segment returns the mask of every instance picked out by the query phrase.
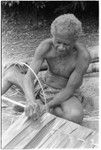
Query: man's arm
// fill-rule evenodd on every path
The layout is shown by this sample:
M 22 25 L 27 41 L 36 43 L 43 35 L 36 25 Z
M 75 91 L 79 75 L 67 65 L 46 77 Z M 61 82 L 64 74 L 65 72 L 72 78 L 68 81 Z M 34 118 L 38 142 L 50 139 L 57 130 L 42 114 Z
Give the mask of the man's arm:
M 70 76 L 66 87 L 60 91 L 48 105 L 49 107 L 53 107 L 57 105 L 62 103 L 64 101 L 68 100 L 74 93 L 77 88 L 79 88 L 82 83 L 83 77 L 83 76 L 85 73 L 89 65 L 89 53 L 85 50 L 87 49 L 83 48 L 80 46 L 79 48 L 78 46 L 78 51 L 80 51 L 79 54 L 77 63 L 75 69 Z
M 49 48 L 49 42 L 50 41 L 46 40 L 42 42 L 36 50 L 36 52 L 35 52 L 33 60 L 30 66 L 35 73 L 38 74 L 38 73 L 45 58 L 45 55 Z M 28 71 L 25 77 L 24 84 L 24 90 L 25 96 L 27 100 L 31 105 L 32 102 L 32 105 L 34 101 L 35 103 L 35 98 L 33 92 L 34 85 L 33 82 L 34 84 L 33 79 L 34 81 L 35 77 L 31 70 L 29 68 Z

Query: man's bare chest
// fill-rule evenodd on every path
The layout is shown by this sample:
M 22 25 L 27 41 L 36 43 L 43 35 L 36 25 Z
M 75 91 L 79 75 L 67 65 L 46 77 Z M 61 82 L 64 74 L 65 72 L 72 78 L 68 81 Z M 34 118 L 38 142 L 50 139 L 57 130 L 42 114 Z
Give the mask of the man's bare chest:
M 66 77 L 66 78 L 70 76 L 71 72 L 74 70 L 76 63 L 76 58 L 73 56 L 61 56 L 63 57 L 60 56 L 58 57 L 51 57 L 47 59 L 48 64 L 49 66 L 49 70 L 53 73 L 59 76 Z

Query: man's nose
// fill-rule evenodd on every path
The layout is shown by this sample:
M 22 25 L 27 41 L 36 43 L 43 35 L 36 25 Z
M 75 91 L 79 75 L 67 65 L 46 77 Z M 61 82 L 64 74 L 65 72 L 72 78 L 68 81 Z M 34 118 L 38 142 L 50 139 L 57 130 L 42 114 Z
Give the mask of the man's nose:
M 59 47 L 59 49 L 65 49 L 64 45 L 62 44 L 60 44 Z
M 63 48 L 63 44 L 60 44 L 60 48 Z

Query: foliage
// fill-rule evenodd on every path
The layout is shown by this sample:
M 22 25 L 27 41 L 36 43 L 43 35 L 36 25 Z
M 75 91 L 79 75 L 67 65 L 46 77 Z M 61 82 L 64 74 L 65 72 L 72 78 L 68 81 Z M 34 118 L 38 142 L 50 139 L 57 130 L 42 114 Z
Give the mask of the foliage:
M 86 7 L 87 3 L 86 1 L 72 1 L 70 2 L 65 5 L 63 3 L 57 8 L 56 8 L 54 12 L 56 13 L 60 13 L 58 14 L 63 13 L 73 12 L 74 13 L 76 11 L 80 11 L 78 10 L 83 11 L 84 11 Z
M 14 3 L 15 4 L 19 5 L 20 1 L 3 1 L 1 2 L 2 6 L 7 6 L 8 4 L 9 7 L 13 7 Z
M 29 19 L 33 21 L 29 21 L 33 23 L 32 24 L 34 23 L 36 19 L 36 26 L 38 26 L 40 21 L 43 25 L 45 21 L 46 22 L 50 23 L 49 22 L 59 15 L 66 13 L 73 13 L 79 17 L 85 16 L 89 16 L 88 13 L 90 12 L 97 16 L 98 16 L 98 2 L 80 1 L 34 1 L 22 1 L 18 0 L 14 1 L 9 1 L 5 0 L 7 1 L 1 1 L 2 7 L 2 13 L 6 12 L 6 14 L 10 14 L 9 16 L 13 14 L 15 14 L 14 16 L 18 15 L 16 14 L 25 15 L 24 17 L 30 17 Z M 96 3 L 97 5 L 94 4 Z
M 41 9 L 45 8 L 47 1 L 32 1 L 32 5 L 33 3 L 37 9 Z
M 47 1 L 31 1 L 32 4 L 35 5 L 36 8 L 38 9 L 42 8 L 41 9 L 45 8 L 45 3 L 46 5 Z M 18 5 L 22 2 L 18 0 L 16 1 L 2 1 L 1 4 L 5 6 L 9 5 L 7 6 L 12 7 L 13 7 L 15 3 L 16 4 Z M 28 1 L 28 3 L 29 3 L 29 2 Z

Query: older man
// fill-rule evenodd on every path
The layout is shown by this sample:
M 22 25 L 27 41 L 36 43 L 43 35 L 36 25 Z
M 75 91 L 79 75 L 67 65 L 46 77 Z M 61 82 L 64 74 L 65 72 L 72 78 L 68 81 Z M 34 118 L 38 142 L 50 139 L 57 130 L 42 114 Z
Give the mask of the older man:
M 58 116 L 69 120 L 77 123 L 81 123 L 83 118 L 83 110 L 81 102 L 81 96 L 77 93 L 77 89 L 79 88 L 82 83 L 83 76 L 87 69 L 89 65 L 89 54 L 87 50 L 82 44 L 78 42 L 78 38 L 79 38 L 82 32 L 82 26 L 80 21 L 72 14 L 66 14 L 58 17 L 54 20 L 51 26 L 51 33 L 53 37 L 49 39 L 47 39 L 41 42 L 37 49 L 36 49 L 34 57 L 30 65 L 30 66 L 39 77 L 45 91 L 47 99 L 47 105 L 48 111 L 52 110 L 52 113 Z M 35 89 L 35 76 L 33 76 L 33 74 L 29 68 L 27 72 L 27 73 L 23 75 L 20 70 L 16 67 L 13 66 L 8 69 L 8 72 L 4 78 L 3 91 L 6 92 L 9 87 L 13 84 L 20 85 L 25 94 L 25 95 L 27 102 L 27 106 L 25 110 L 27 116 L 29 117 L 33 116 L 37 118 L 39 117 L 39 113 L 40 105 L 37 103 L 36 98 L 35 92 L 33 92 L 33 89 Z M 39 71 L 44 61 L 45 60 L 46 60 L 48 65 L 48 69 L 45 73 L 41 73 L 41 77 Z M 40 97 L 41 93 L 36 87 L 37 90 L 36 90 L 39 96 L 40 101 L 45 105 L 45 101 Z M 18 76 L 14 76 L 14 72 L 16 75 Z M 11 82 L 11 76 L 13 77 Z M 7 76 L 8 73 L 8 78 Z M 8 87 L 7 85 L 8 82 Z

